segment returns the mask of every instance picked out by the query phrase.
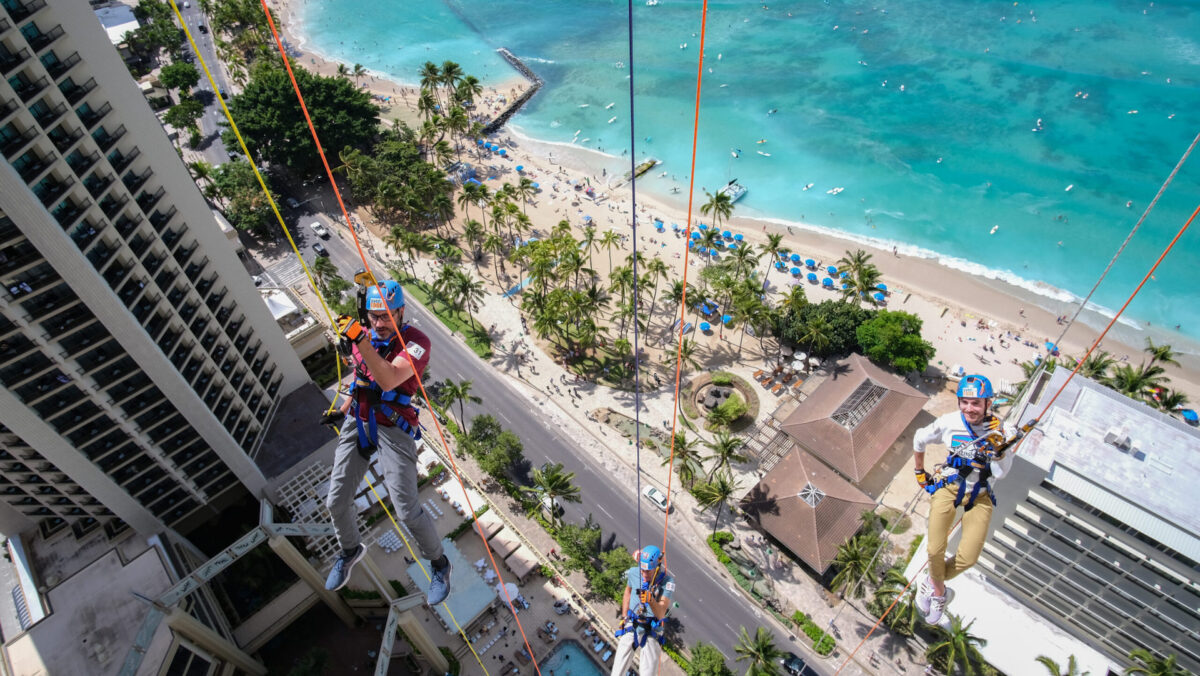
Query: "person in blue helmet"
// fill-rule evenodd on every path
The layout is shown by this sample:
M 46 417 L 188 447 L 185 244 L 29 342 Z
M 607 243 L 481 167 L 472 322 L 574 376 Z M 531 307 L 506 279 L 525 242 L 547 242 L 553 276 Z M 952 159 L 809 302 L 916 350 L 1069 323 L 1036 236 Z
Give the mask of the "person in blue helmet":
M 628 569 L 625 576 L 627 584 L 622 601 L 622 623 L 615 633 L 619 640 L 610 676 L 626 676 L 635 649 L 641 649 L 638 673 L 649 675 L 656 673 L 664 638 L 664 620 L 670 607 L 675 589 L 675 580 L 666 570 L 661 549 L 655 546 L 643 547 L 635 556 L 639 564 Z
M 365 299 L 367 327 L 363 327 L 354 319 L 345 315 L 337 321 L 344 354 L 349 354 L 354 368 L 352 383 L 339 411 L 323 416 L 322 423 L 340 426 L 327 502 L 341 552 L 326 580 L 326 589 L 338 590 L 348 582 L 352 568 L 365 555 L 366 545 L 360 541 L 354 497 L 372 455 L 376 453 L 397 518 L 403 521 L 416 540 L 422 556 L 431 562 L 428 602 L 434 606 L 448 597 L 451 567 L 431 519 L 418 500 L 417 442 L 421 437 L 417 409 L 411 404 L 419 389 L 418 378 L 429 362 L 431 345 L 427 335 L 404 322 L 404 294 L 400 283 L 389 280 L 368 287 Z
M 1014 429 L 1002 430 L 1000 420 L 990 411 L 994 393 L 990 380 L 981 375 L 967 375 L 960 380 L 957 390 L 958 410 L 939 417 L 932 423 L 916 432 L 913 443 L 916 480 L 931 496 L 928 530 L 926 540 L 929 559 L 928 572 L 919 586 L 916 598 L 918 609 L 930 624 L 946 626 L 949 622 L 944 608 L 953 599 L 953 591 L 944 584 L 975 564 L 983 547 L 995 501 L 991 481 L 1001 479 L 1012 466 L 1012 454 L 1003 453 L 1003 439 L 1013 436 Z M 925 448 L 931 444 L 943 444 L 948 450 L 947 458 L 931 476 L 925 469 Z M 947 544 L 959 506 L 963 509 L 961 538 L 955 554 L 946 557 Z

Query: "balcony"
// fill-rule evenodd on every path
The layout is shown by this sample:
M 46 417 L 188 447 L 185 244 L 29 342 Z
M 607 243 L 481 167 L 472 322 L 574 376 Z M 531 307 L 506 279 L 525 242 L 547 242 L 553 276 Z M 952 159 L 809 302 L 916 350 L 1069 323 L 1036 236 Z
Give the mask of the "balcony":
M 46 171 L 53 159 L 40 155 L 36 149 L 32 149 L 24 154 L 16 160 L 12 162 L 12 166 L 28 184 L 37 178 Z
M 171 267 L 164 267 L 155 278 L 156 283 L 160 289 L 164 289 L 171 288 L 178 276 L 178 273 Z
M 136 234 L 132 239 L 126 238 L 130 248 L 136 257 L 140 258 L 142 255 L 149 247 L 151 243 L 150 240 L 140 234 Z
M 100 158 L 99 153 L 94 151 L 88 155 L 84 155 L 80 149 L 77 149 L 65 158 L 68 164 L 77 175 L 81 175 L 88 171 Z
M 35 80 L 30 80 L 26 75 L 22 74 L 8 80 L 21 100 L 27 102 L 47 87 L 49 82 L 44 76 Z
M 11 124 L 0 130 L 0 136 L 4 138 L 2 150 L 6 158 L 10 159 L 15 155 L 23 150 L 33 139 L 37 138 L 38 134 L 34 128 L 29 128 L 22 132 L 17 132 L 14 126 Z
M 46 207 L 64 195 L 67 191 L 74 183 L 75 179 L 69 176 L 63 179 L 50 175 L 45 178 L 33 187 L 33 191 L 39 198 Z
M 135 147 L 128 153 L 123 153 L 119 150 L 114 150 L 108 155 L 108 159 L 113 168 L 116 172 L 121 173 L 140 153 L 140 149 Z
M 84 186 L 94 198 L 99 198 L 109 186 L 113 184 L 115 179 L 112 175 L 100 177 L 97 172 L 95 172 L 84 180 Z
M 156 273 L 162 265 L 165 256 L 158 253 L 152 253 L 143 260 L 143 267 L 152 275 Z
M 142 187 L 149 177 L 153 175 L 152 169 L 148 168 L 139 175 L 132 171 L 126 173 L 122 179 L 126 187 L 131 193 L 135 192 Z
M 54 208 L 54 219 L 59 222 L 59 225 L 65 228 L 73 226 L 91 205 L 85 198 L 83 202 L 76 202 L 76 198 L 68 197 L 60 204 Z
M 88 93 L 96 87 L 96 83 L 93 77 L 81 85 L 77 84 L 70 78 L 66 78 L 58 87 L 70 105 L 74 105 L 78 102 Z
M 198 308 L 198 306 L 194 303 L 188 303 L 178 309 L 178 314 L 185 322 L 189 321 L 195 314 Z
M 118 261 L 108 266 L 104 271 L 102 275 L 111 288 L 116 289 L 128 276 L 131 270 L 125 263 Z
M 200 259 L 202 260 L 191 262 L 185 269 L 186 276 L 193 279 L 200 275 L 206 267 L 208 262 L 207 258 Z
M 160 186 L 153 194 L 143 190 L 135 199 L 144 212 L 149 212 L 165 193 L 165 189 Z
M 203 297 L 211 289 L 216 279 L 216 275 L 210 275 L 208 278 L 202 279 L 195 282 L 195 287 L 198 293 Z
M 76 113 L 87 129 L 90 130 L 104 118 L 112 109 L 111 105 L 107 102 L 98 109 L 92 109 L 90 105 L 86 103 L 76 109 Z
M 83 135 L 82 130 L 78 130 L 68 131 L 66 124 L 62 124 L 47 133 L 48 137 L 60 153 L 64 153 L 76 143 Z
M 117 230 L 124 238 L 128 239 L 136 230 L 144 218 L 139 214 L 132 217 L 123 214 L 114 224 Z
M 5 7 L 13 21 L 19 23 L 32 15 L 40 9 L 46 6 L 45 0 L 29 0 L 22 2 L 19 0 L 3 0 L 1 4 Z
M 101 269 L 112 257 L 115 253 L 116 249 L 107 242 L 101 242 L 92 248 L 86 255 L 88 259 L 97 270 Z
M 135 317 L 145 326 L 149 322 L 157 307 L 158 297 L 151 298 L 147 296 L 142 298 L 136 307 L 132 310 Z M 147 331 L 151 330 L 147 325 Z
M 125 126 L 121 125 L 118 129 L 110 133 L 102 126 L 96 131 L 92 132 L 92 136 L 95 141 L 102 151 L 106 152 L 125 134 L 126 130 Z
M 168 229 L 162 233 L 161 238 L 163 242 L 167 247 L 169 249 L 173 248 L 174 246 L 182 237 L 183 230 L 182 227 L 179 231 Z
M 49 31 L 44 33 L 37 27 L 35 23 L 29 23 L 21 28 L 21 32 L 35 52 L 40 52 L 66 33 L 59 24 Z
M 173 217 L 177 212 L 176 206 L 172 206 L 165 212 L 157 210 L 148 218 L 155 230 L 160 232 Z
M 60 103 L 52 107 L 47 103 L 48 99 L 44 98 L 28 108 L 29 111 L 43 129 L 47 128 L 62 116 L 67 110 L 66 104 Z
M 0 104 L 0 121 L 6 119 L 17 110 L 18 105 L 10 101 L 5 101 Z
M 206 303 L 210 311 L 217 313 L 220 302 L 224 299 L 227 294 L 227 290 L 223 288 L 219 292 L 215 292 L 209 295 L 206 300 Z M 221 308 L 221 314 L 218 314 L 218 318 L 224 323 L 224 319 L 220 318 L 223 313 L 227 319 L 228 315 L 228 310 L 224 308 Z
M 22 48 L 16 53 L 10 52 L 7 48 L 0 46 L 0 73 L 6 75 L 10 72 L 24 63 L 31 55 L 27 49 Z
M 71 238 L 76 244 L 81 251 L 85 251 L 87 248 L 95 239 L 99 234 L 96 227 L 88 221 L 84 221 L 75 227 L 69 234 Z
M 115 196 L 111 193 L 98 203 L 103 212 L 110 220 L 115 218 L 117 213 L 128 203 L 129 199 L 126 195 Z
M 6 18 L 0 17 L 0 34 L 2 34 L 12 27 L 12 25 Z
M 77 51 L 64 60 L 59 60 L 52 50 L 41 57 L 41 61 L 46 68 L 52 79 L 57 80 L 67 73 L 73 66 L 79 63 L 81 59 Z

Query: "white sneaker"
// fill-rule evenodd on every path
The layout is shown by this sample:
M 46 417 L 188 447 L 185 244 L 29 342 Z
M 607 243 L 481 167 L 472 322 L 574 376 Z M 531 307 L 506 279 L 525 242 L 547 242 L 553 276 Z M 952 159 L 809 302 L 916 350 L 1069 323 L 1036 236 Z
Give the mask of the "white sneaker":
M 925 619 L 928 624 L 935 625 L 940 625 L 944 615 L 945 608 L 954 598 L 954 590 L 946 586 L 946 592 L 944 596 L 930 596 L 929 612 L 925 614 Z
M 919 586 L 915 599 L 916 606 L 922 616 L 928 615 L 930 609 L 931 601 L 934 591 L 931 578 L 926 574 Z

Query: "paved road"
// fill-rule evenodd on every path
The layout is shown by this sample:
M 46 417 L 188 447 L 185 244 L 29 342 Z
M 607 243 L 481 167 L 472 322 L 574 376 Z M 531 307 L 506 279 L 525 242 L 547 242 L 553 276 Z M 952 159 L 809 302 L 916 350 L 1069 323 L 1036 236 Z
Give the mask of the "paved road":
M 230 156 L 219 137 L 221 129 L 217 123 L 226 119 L 217 100 L 219 93 L 213 92 L 197 60 L 195 65 L 201 73 L 200 82 L 196 89 L 207 94 L 200 94 L 208 103 L 202 117 L 198 122 L 202 135 L 209 140 L 209 144 L 201 152 L 207 161 L 215 167 L 230 160 Z M 201 32 L 198 27 L 201 23 L 207 27 L 208 19 L 200 12 L 198 0 L 189 0 L 187 8 L 181 0 L 179 8 L 189 31 L 195 40 L 203 58 L 219 88 L 229 91 L 229 84 L 219 66 L 211 32 Z
M 502 425 L 520 436 L 526 456 L 535 467 L 549 461 L 563 463 L 567 471 L 575 472 L 583 504 L 565 503 L 565 519 L 581 524 L 590 512 L 604 530 L 604 538 L 615 535 L 616 540 L 633 550 L 638 536 L 638 499 L 634 487 L 620 480 L 596 458 L 582 451 L 561 424 L 551 419 L 540 406 L 532 406 L 527 398 L 510 387 L 507 379 L 455 337 L 437 319 L 414 303 L 410 305 L 405 317 L 430 336 L 435 350 L 429 373 L 436 379 L 471 380 L 473 394 L 481 398 L 483 405 L 467 404 L 464 409 L 467 420 L 486 412 L 496 417 Z M 676 520 L 668 537 L 669 566 L 679 585 L 673 617 L 680 621 L 682 640 L 689 646 L 700 640 L 714 644 L 733 660 L 739 627 L 767 626 L 763 611 L 752 605 L 732 583 L 718 575 L 715 561 L 689 529 Z M 661 537 L 662 513 L 641 497 L 641 531 L 644 542 L 655 542 Z M 346 277 L 353 272 L 341 263 L 352 255 L 355 268 L 360 264 L 350 245 L 335 236 L 324 242 Z M 807 658 L 811 653 L 787 634 L 776 635 L 777 646 Z M 651 451 L 642 460 L 658 464 L 658 457 Z M 813 670 L 820 675 L 826 672 L 823 662 Z M 532 376 L 539 382 L 547 380 L 547 376 Z

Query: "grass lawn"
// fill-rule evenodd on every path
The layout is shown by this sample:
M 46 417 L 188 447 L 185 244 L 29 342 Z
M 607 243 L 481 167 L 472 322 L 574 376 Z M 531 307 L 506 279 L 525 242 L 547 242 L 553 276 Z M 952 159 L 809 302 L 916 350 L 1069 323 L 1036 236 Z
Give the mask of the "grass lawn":
M 431 310 L 442 323 L 452 331 L 462 334 L 465 338 L 467 343 L 477 355 L 485 359 L 493 356 L 490 337 L 485 329 L 477 323 L 472 325 L 471 320 L 432 296 L 431 289 L 423 281 L 415 279 L 409 276 L 405 276 L 400 280 L 404 287 L 406 293 L 413 295 L 418 301 Z

